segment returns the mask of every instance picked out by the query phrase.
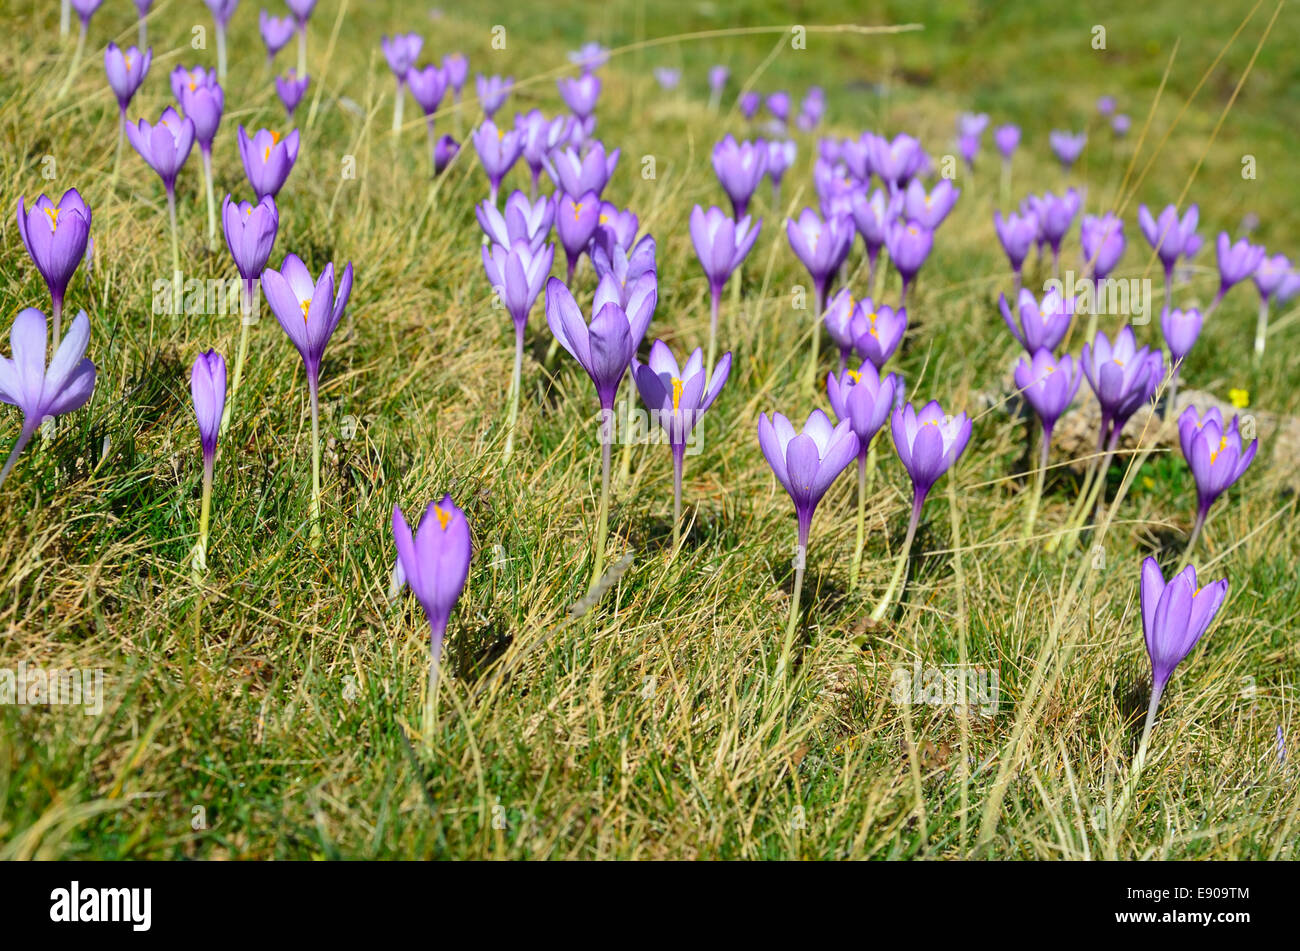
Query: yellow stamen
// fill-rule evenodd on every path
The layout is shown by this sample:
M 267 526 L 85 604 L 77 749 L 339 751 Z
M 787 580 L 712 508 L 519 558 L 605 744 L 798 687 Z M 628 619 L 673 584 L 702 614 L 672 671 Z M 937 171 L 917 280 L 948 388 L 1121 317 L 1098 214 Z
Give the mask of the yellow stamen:
M 860 372 L 855 370 L 848 370 L 847 373 L 854 383 L 860 382 L 861 376 Z
M 305 325 L 308 320 L 308 315 L 311 302 L 310 300 L 303 300 L 299 302 L 302 312 Z
M 439 506 L 435 504 L 434 511 L 439 523 L 441 529 L 445 530 L 452 516 L 452 513 L 444 510 Z
M 578 202 L 574 204 L 574 219 L 575 221 L 579 220 L 580 214 L 582 207 L 582 203 Z
M 601 214 L 598 220 L 600 224 L 606 224 L 608 220 L 607 215 Z
M 678 378 L 673 378 L 671 382 L 673 391 L 673 411 L 678 412 L 684 384 L 682 380 Z
M 278 143 L 280 139 L 280 132 L 271 129 L 270 133 L 272 140 L 273 144 Z
M 270 147 L 267 147 L 264 152 L 264 164 L 269 161 L 269 157 L 271 149 Z
M 48 215 L 51 221 L 52 230 L 57 230 L 58 218 L 60 210 L 57 206 L 45 209 L 46 214 Z
M 1227 447 L 1227 441 L 1226 436 L 1221 438 L 1218 448 L 1211 451 L 1210 458 L 1211 464 L 1215 463 L 1219 454 Z

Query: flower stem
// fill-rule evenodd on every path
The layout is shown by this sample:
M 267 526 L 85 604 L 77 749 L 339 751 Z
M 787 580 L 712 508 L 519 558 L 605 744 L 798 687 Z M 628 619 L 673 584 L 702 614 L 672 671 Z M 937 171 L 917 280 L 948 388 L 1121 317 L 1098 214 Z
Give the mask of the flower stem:
M 716 352 L 716 340 L 719 309 L 720 288 L 710 281 L 711 307 L 711 316 L 709 340 L 707 353 L 706 372 L 711 375 L 713 369 Z
M 247 355 L 253 304 L 254 280 L 245 280 L 245 298 L 241 320 L 240 336 L 233 373 L 230 394 L 224 407 L 220 433 L 224 435 L 228 427 L 232 412 L 233 403 L 238 392 Z
M 1168 391 L 1163 410 L 1162 420 L 1168 419 L 1174 412 L 1179 380 L 1179 376 L 1181 365 L 1181 360 L 1174 363 L 1172 368 Z
M 1152 692 L 1137 753 L 1134 760 L 1129 780 L 1125 786 L 1115 812 L 1116 819 L 1125 812 L 1133 796 L 1144 765 L 1163 687 L 1153 686 Z
M 87 36 L 87 23 L 83 20 L 81 26 L 69 71 L 63 83 L 56 94 L 56 99 L 61 99 L 66 95 L 77 72 L 83 55 Z
M 825 306 L 826 284 L 824 280 L 814 281 L 816 308 L 812 337 L 812 343 L 807 373 L 807 387 L 810 392 L 816 392 L 816 385 L 821 333 L 821 321 Z
M 1049 460 L 1051 428 L 1045 425 L 1041 431 L 1041 444 L 1039 464 L 1035 474 L 1035 481 L 1030 500 L 1030 504 L 1022 534 L 1023 539 L 1028 540 L 1032 535 L 1043 492 L 1045 480 L 1045 473 Z
M 217 70 L 220 83 L 226 83 L 227 67 L 226 32 L 224 25 L 217 24 L 216 29 L 217 52 L 218 64 Z
M 207 569 L 206 555 L 209 532 L 212 486 L 213 480 L 213 459 L 205 458 L 203 472 L 202 495 L 198 541 L 194 549 L 192 561 L 192 577 L 197 585 L 201 578 Z
M 674 557 L 680 547 L 681 535 L 682 488 L 685 448 L 684 444 L 673 444 L 672 450 L 674 473 L 673 545 L 672 550 Z
M 403 89 L 402 81 L 398 78 L 396 86 L 392 131 L 396 135 L 401 131 L 404 102 Z
M 1264 354 L 1269 316 L 1269 297 L 1261 296 L 1258 315 L 1256 333 L 1254 343 L 1254 364 L 1258 368 Z
M 138 27 L 138 48 L 142 50 L 146 48 L 147 40 L 147 29 L 146 20 L 143 16 L 139 18 Z
M 6 462 L 0 472 L 0 487 L 4 483 L 22 451 L 35 431 L 35 427 L 29 428 L 25 424 L 16 441 Z
M 52 297 L 52 319 L 53 333 L 51 343 L 52 349 L 56 351 L 61 341 L 61 330 L 63 306 L 63 295 L 62 293 Z
M 520 399 L 523 351 L 524 347 L 524 325 L 517 323 L 515 328 L 516 332 L 516 343 L 514 364 L 511 387 L 510 404 L 506 442 L 503 455 L 503 463 L 508 463 L 512 455 L 513 451 Z
M 850 581 L 850 590 L 857 588 L 865 538 L 865 501 L 867 490 L 867 451 L 862 451 L 858 457 L 858 488 L 856 538 L 856 544 L 852 561 Z
M 1203 529 L 1208 513 L 1209 505 L 1202 502 L 1198 506 L 1198 513 L 1178 570 L 1180 573 L 1190 561 L 1195 545 Z
M 311 527 L 310 532 L 310 542 L 313 549 L 318 548 L 321 540 L 320 515 L 321 484 L 320 473 L 321 448 L 320 443 L 319 410 L 318 382 L 313 376 L 309 381 L 309 393 L 312 421 L 312 492 L 310 506 Z
M 61 0 L 60 9 L 60 20 L 59 31 L 60 37 L 66 37 L 70 30 L 71 12 L 71 7 L 70 0 Z
M 307 44 L 306 23 L 304 22 L 299 25 L 298 36 L 298 54 L 297 77 L 301 77 L 307 75 Z
M 173 289 L 179 291 L 179 277 L 180 273 L 178 232 L 174 186 L 169 185 L 167 189 L 167 198 L 171 238 Z M 172 302 L 172 314 L 179 314 L 181 310 L 180 294 L 175 292 Z
M 809 539 L 812 512 L 797 511 L 798 525 L 795 564 L 795 577 L 786 632 L 776 676 L 784 678 L 788 669 L 788 665 L 798 627 L 800 601 L 806 563 L 807 544 Z
M 210 253 L 216 250 L 216 221 L 214 191 L 211 157 L 211 152 L 209 148 L 201 149 L 206 192 L 208 230 L 207 231 L 207 248 Z
M 601 491 L 595 540 L 595 560 L 593 573 L 588 592 L 589 595 L 595 591 L 602 577 L 608 524 L 609 495 L 612 443 L 613 407 L 602 408 L 601 440 L 602 444 L 602 476 Z
M 110 190 L 114 189 L 119 176 L 121 158 L 123 150 L 125 135 L 126 113 L 126 109 L 123 105 L 120 110 L 119 133 L 115 153 L 115 157 L 110 182 Z
M 914 489 L 914 503 L 904 543 L 901 550 L 888 588 L 883 598 L 871 615 L 872 621 L 878 622 L 883 618 L 899 586 L 906 568 L 914 538 L 919 524 L 919 520 L 926 492 Z

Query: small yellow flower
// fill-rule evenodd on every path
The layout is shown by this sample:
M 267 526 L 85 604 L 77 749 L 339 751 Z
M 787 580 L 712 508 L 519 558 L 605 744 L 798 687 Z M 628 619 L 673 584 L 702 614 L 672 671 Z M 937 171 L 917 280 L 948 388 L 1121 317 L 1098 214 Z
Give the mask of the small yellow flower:
M 1143 484 L 1146 489 L 1154 489 L 1155 483 L 1153 479 L 1149 476 L 1143 476 Z
M 1232 388 L 1229 392 L 1229 400 L 1235 408 L 1247 408 L 1250 404 L 1250 395 L 1248 390 L 1237 388 Z

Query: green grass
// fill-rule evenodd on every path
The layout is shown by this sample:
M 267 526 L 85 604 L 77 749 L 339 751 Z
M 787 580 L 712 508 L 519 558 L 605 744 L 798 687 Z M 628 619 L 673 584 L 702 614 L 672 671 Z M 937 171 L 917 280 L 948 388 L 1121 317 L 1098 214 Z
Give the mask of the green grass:
M 1265 443 L 1253 468 L 1215 507 L 1195 561 L 1232 584 L 1218 622 L 1173 678 L 1131 806 L 1118 808 L 1150 687 L 1137 596 L 1139 562 L 1153 552 L 1171 570 L 1195 515 L 1193 485 L 1177 450 L 1146 457 L 1107 527 L 1057 551 L 1017 543 L 1025 506 L 1024 423 L 998 406 L 1016 350 L 993 303 L 1008 277 L 991 225 L 998 179 L 989 142 L 908 303 L 913 325 L 898 363 L 911 397 L 977 416 L 971 448 L 929 498 L 903 603 L 879 626 L 865 621 L 887 582 L 907 516 L 906 477 L 883 437 L 861 585 L 849 590 L 855 500 L 847 474 L 823 502 L 814 524 L 796 669 L 787 687 L 773 680 L 792 586 L 793 512 L 756 446 L 756 414 L 827 408 L 801 388 L 812 322 L 790 302 L 807 280 L 779 225 L 787 212 L 811 201 L 812 140 L 802 138 L 778 208 L 759 190 L 764 231 L 744 269 L 741 304 L 725 304 L 721 338 L 737 362 L 685 473 L 690 540 L 670 559 L 671 465 L 664 446 L 636 447 L 614 489 L 610 564 L 632 552 L 630 566 L 593 612 L 569 618 L 589 576 L 600 466 L 594 392 L 564 354 L 551 375 L 530 356 L 515 458 L 500 463 L 513 338 L 482 273 L 472 207 L 488 190 L 471 150 L 435 184 L 418 120 L 391 141 L 391 79 L 378 48 L 381 32 L 420 29 L 429 55 L 463 49 L 473 67 L 526 79 L 503 110 L 560 108 L 552 77 L 584 38 L 618 47 L 685 32 L 790 24 L 786 4 L 549 3 L 545 13 L 494 0 L 428 22 L 401 3 L 353 4 L 334 38 L 338 0 L 316 10 L 301 157 L 284 190 L 274 263 L 293 250 L 313 268 L 353 260 L 357 286 L 324 365 L 324 545 L 306 545 L 311 432 L 301 362 L 272 318 L 258 323 L 232 426 L 219 451 L 201 628 L 187 558 L 197 532 L 201 467 L 187 374 L 200 347 L 234 353 L 237 317 L 150 318 L 153 285 L 170 267 L 162 186 L 128 146 L 111 187 L 117 110 L 101 73 L 105 41 L 135 41 L 131 6 L 109 4 L 96 15 L 84 65 L 66 100 L 52 101 L 69 65 L 53 5 L 20 0 L 1 19 L 0 311 L 49 303 L 11 217 L 17 198 L 78 186 L 94 208 L 95 270 L 77 273 L 68 306 L 89 311 L 99 382 L 90 404 L 29 448 L 0 492 L 0 666 L 104 667 L 108 694 L 101 717 L 66 708 L 0 706 L 0 856 L 15 858 L 603 857 L 724 858 L 952 857 L 1295 858 L 1296 766 L 1275 764 L 1276 727 L 1297 747 L 1295 460 Z M 1274 10 L 1260 5 L 1181 117 L 1179 111 L 1250 9 L 1172 3 L 980 4 L 935 1 L 801 6 L 803 24 L 923 23 L 924 31 L 890 36 L 813 31 L 801 52 L 780 31 L 667 43 L 621 52 L 606 69 L 597 132 L 624 155 L 607 197 L 636 211 L 659 242 L 660 298 L 651 330 L 679 352 L 707 340 L 707 291 L 685 227 L 692 204 L 722 202 L 707 154 L 723 130 L 744 133 L 738 114 L 706 111 L 703 72 L 719 60 L 760 89 L 826 87 L 830 132 L 914 131 L 936 156 L 951 151 L 955 114 L 973 108 L 1025 127 L 1014 194 L 1065 184 L 1045 142 L 1048 129 L 1090 126 L 1091 142 L 1075 175 L 1093 212 L 1122 203 L 1129 243 L 1121 276 L 1157 276 L 1136 225 L 1137 202 L 1199 201 L 1205 238 L 1258 213 L 1257 240 L 1296 253 L 1300 187 L 1292 171 L 1300 109 L 1296 18 L 1284 10 L 1217 136 L 1210 138 Z M 412 597 L 388 601 L 393 503 L 410 512 L 448 490 L 470 516 L 477 554 L 451 625 L 435 719 L 426 717 L 427 628 Z M 1184 369 L 1184 388 L 1250 391 L 1253 411 L 1296 415 L 1298 321 L 1279 314 L 1263 366 L 1251 367 L 1255 290 L 1238 288 L 1215 315 Z M 227 108 L 214 159 L 218 193 L 247 197 L 234 127 L 286 127 L 256 33 L 256 4 L 242 4 L 233 21 Z M 891 700 L 891 670 L 961 660 L 1000 671 L 1000 707 L 989 717 Z M 130 114 L 157 118 L 173 66 L 216 59 L 190 49 L 191 27 L 211 24 L 201 5 L 160 2 L 150 26 L 155 65 Z M 205 251 L 203 188 L 194 155 L 179 185 L 183 268 L 202 279 L 235 275 L 225 248 Z M 1059 532 L 1078 485 L 1058 447 L 1038 531 Z M 1135 127 L 1119 144 L 1093 117 L 1098 94 L 1116 94 Z M 1214 290 L 1210 247 L 1178 302 L 1206 301 Z M 684 67 L 683 91 L 664 95 L 649 74 L 655 63 Z M 551 341 L 538 305 L 527 338 L 538 359 Z M 438 126 L 465 131 L 476 116 L 469 103 Z M 492 24 L 507 25 L 507 50 L 490 50 Z M 1094 23 L 1108 27 L 1107 51 L 1089 48 Z M 1242 180 L 1241 155 L 1256 156 L 1258 178 Z M 19 429 L 10 410 L 0 440 Z

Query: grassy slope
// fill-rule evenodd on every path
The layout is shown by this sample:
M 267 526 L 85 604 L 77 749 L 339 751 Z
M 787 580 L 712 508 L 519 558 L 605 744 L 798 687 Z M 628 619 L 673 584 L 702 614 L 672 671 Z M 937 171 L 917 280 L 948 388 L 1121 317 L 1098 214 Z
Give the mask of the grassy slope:
M 585 590 L 599 466 L 591 387 L 566 357 L 552 381 L 530 360 L 520 450 L 505 472 L 499 462 L 512 339 L 482 277 L 472 205 L 487 189 L 471 155 L 431 191 L 422 129 L 390 142 L 391 84 L 377 45 L 380 32 L 417 27 L 431 52 L 465 49 L 473 66 L 533 78 L 504 109 L 558 106 L 549 72 L 585 37 L 617 46 L 668 33 L 788 22 L 782 4 L 759 2 L 736 14 L 705 4 L 563 3 L 544 16 L 488 0 L 462 18 L 420 22 L 393 3 L 357 5 L 333 47 L 317 116 L 283 197 L 280 254 L 357 265 L 350 319 L 330 346 L 324 370 L 326 543 L 315 553 L 304 545 L 309 430 L 302 366 L 273 320 L 259 324 L 235 423 L 218 459 L 208 598 L 196 649 L 187 556 L 197 528 L 199 460 L 186 376 L 199 346 L 234 352 L 235 317 L 150 318 L 151 285 L 169 266 L 162 188 L 129 147 L 110 191 L 116 116 L 96 52 L 110 36 L 134 41 L 127 4 L 99 12 L 84 71 L 62 104 L 49 101 L 66 68 L 49 5 L 22 2 L 5 14 L 0 119 L 6 143 L 0 202 L 76 184 L 94 206 L 97 258 L 91 284 L 79 273 L 70 305 L 91 311 L 98 391 L 52 442 L 30 448 L 0 493 L 0 665 L 104 666 L 111 690 L 102 718 L 58 709 L 0 709 L 0 855 L 56 857 L 562 856 L 679 858 L 968 855 L 1020 712 L 1026 722 L 988 853 L 999 856 L 1294 857 L 1295 772 L 1272 767 L 1275 727 L 1295 735 L 1296 530 L 1284 470 L 1264 452 L 1241 486 L 1215 507 L 1200 556 L 1233 581 L 1220 621 L 1172 682 L 1134 807 L 1105 821 L 1134 748 L 1147 686 L 1136 587 L 1140 558 L 1163 545 L 1167 568 L 1194 514 L 1191 481 L 1180 458 L 1152 457 L 1103 541 L 1104 559 L 1069 544 L 1058 557 L 1018 547 L 1024 426 L 995 411 L 980 417 L 966 458 L 932 494 L 904 609 L 870 631 L 861 621 L 885 586 L 905 518 L 904 476 L 884 441 L 861 588 L 847 591 L 854 503 L 846 477 L 818 512 L 805 591 L 806 639 L 789 709 L 767 683 L 788 608 L 793 516 L 755 444 L 759 410 L 806 414 L 807 314 L 790 308 L 792 286 L 806 282 L 763 190 L 764 232 L 744 272 L 743 303 L 726 307 L 723 330 L 738 362 L 686 473 L 692 540 L 673 562 L 664 551 L 672 481 L 664 447 L 638 448 L 616 489 L 611 557 L 634 545 L 634 564 L 597 610 L 573 623 L 566 610 Z M 925 33 L 893 38 L 812 34 L 807 52 L 774 54 L 757 86 L 824 84 L 834 132 L 913 130 L 937 153 L 948 151 L 956 112 L 975 107 L 1026 127 L 1015 192 L 1061 185 L 1045 132 L 1088 122 L 1096 95 L 1113 92 L 1135 119 L 1134 136 L 1117 148 L 1098 126 L 1080 172 L 1093 210 L 1109 203 L 1175 41 L 1182 42 L 1139 169 L 1245 12 L 1165 2 L 1062 12 L 1058 3 L 991 5 L 935 2 L 795 10 L 804 23 L 925 22 Z M 670 44 L 623 55 L 607 69 L 599 132 L 625 156 L 608 194 L 636 210 L 660 243 L 660 300 L 652 331 L 679 349 L 704 343 L 708 305 L 684 223 L 692 203 L 720 201 L 707 149 L 740 119 L 703 109 L 703 70 L 722 59 L 744 80 L 769 57 L 776 35 Z M 994 170 L 971 180 L 922 277 L 903 369 L 916 396 L 978 411 L 975 392 L 997 386 L 1015 351 L 991 302 L 1006 280 L 989 220 L 997 186 Z M 1297 184 L 1287 172 L 1298 114 L 1294 15 L 1283 17 L 1191 187 L 1208 235 L 1256 211 L 1269 248 L 1297 250 Z M 436 727 L 425 733 L 425 628 L 413 600 L 387 603 L 391 504 L 413 509 L 448 489 L 469 512 L 479 553 L 453 623 Z M 1243 386 L 1259 408 L 1296 413 L 1295 323 L 1281 327 L 1259 372 L 1248 361 L 1255 292 L 1238 289 L 1221 309 L 1185 369 L 1190 384 L 1219 394 Z M 1127 275 L 1144 273 L 1134 206 L 1177 199 L 1272 12 L 1261 8 L 1175 128 L 1128 209 Z M 956 662 L 963 647 L 974 664 L 1000 667 L 1002 708 L 991 721 L 891 703 L 887 681 L 893 664 Z M 284 126 L 256 38 L 256 4 L 236 13 L 227 112 L 215 158 L 218 192 L 244 192 L 234 124 Z M 166 71 L 196 59 L 187 42 L 201 7 L 158 4 L 153 72 L 130 114 L 155 116 L 168 99 Z M 6 316 L 47 300 L 9 214 L 0 218 L 0 308 Z M 232 276 L 228 255 L 204 251 L 201 183 L 194 160 L 181 179 L 182 260 L 196 277 Z M 811 143 L 803 140 L 782 201 L 810 202 Z M 329 0 L 311 25 L 312 73 L 319 74 L 339 4 Z M 1059 528 L 1074 483 L 1052 480 L 1039 527 Z M 686 94 L 661 94 L 648 73 L 659 62 L 686 68 Z M 528 337 L 540 354 L 550 340 L 538 307 Z M 1179 292 L 1186 302 L 1213 291 L 1204 272 Z M 508 24 L 507 51 L 488 50 L 492 23 Z M 1108 52 L 1087 47 L 1094 22 L 1108 26 Z M 1241 181 L 1242 153 L 1258 156 L 1259 179 Z M 337 94 L 359 103 L 364 119 L 331 104 Z M 653 154 L 657 179 L 641 179 L 639 157 Z M 354 439 L 342 439 L 343 415 L 362 420 Z M 58 161 L 54 183 L 39 177 L 45 155 Z M 340 178 L 345 155 L 357 157 L 357 179 Z

